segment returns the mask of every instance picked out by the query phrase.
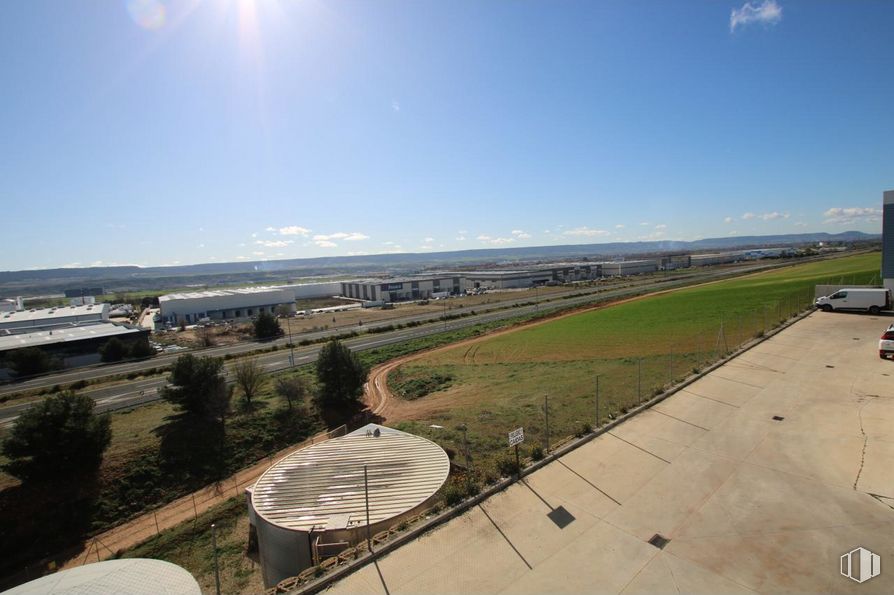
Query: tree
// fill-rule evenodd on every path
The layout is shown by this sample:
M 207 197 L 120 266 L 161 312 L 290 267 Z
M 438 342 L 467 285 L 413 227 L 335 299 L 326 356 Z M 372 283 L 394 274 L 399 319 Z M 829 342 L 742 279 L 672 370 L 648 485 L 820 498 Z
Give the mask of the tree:
M 127 354 L 128 350 L 126 345 L 121 340 L 116 337 L 112 337 L 98 349 L 103 362 L 116 362 L 122 360 Z
M 294 304 L 281 304 L 276 306 L 275 311 L 276 315 L 280 317 L 287 317 L 291 315 L 293 311 Z
M 179 357 L 172 367 L 168 380 L 170 384 L 161 390 L 162 398 L 176 405 L 189 416 L 197 418 L 223 419 L 228 409 L 230 393 L 226 386 L 226 381 L 221 373 L 224 359 L 211 357 L 196 357 L 191 354 L 186 354 Z
M 271 314 L 267 312 L 262 312 L 254 322 L 254 333 L 256 338 L 261 340 L 275 338 L 284 333 L 275 317 Z
M 362 389 L 368 375 L 368 371 L 356 355 L 346 346 L 336 339 L 332 339 L 324 345 L 320 352 L 316 364 L 316 375 L 321 388 L 320 393 L 320 399 L 324 404 L 333 405 L 345 404 L 358 400 L 362 393 Z
M 49 371 L 57 367 L 56 363 L 51 356 L 39 348 L 35 347 L 28 347 L 11 351 L 6 357 L 9 365 L 19 377 L 36 375 Z
M 3 453 L 10 461 L 3 466 L 4 470 L 28 483 L 55 482 L 67 479 L 83 479 L 95 476 L 102 461 L 103 454 L 111 440 L 111 420 L 107 414 L 97 416 L 93 413 L 95 404 L 90 397 L 67 391 L 51 397 L 25 411 L 16 419 L 9 437 L 3 444 Z
M 148 339 L 144 337 L 132 344 L 130 348 L 130 356 L 136 358 L 144 358 L 149 357 L 155 354 L 155 350 L 150 346 Z
M 301 377 L 296 377 L 292 378 L 281 378 L 277 380 L 275 387 L 276 393 L 287 401 L 288 409 L 291 410 L 295 404 L 299 404 L 304 401 L 309 391 L 307 381 Z
M 259 364 L 257 358 L 247 358 L 236 363 L 234 367 L 235 383 L 239 388 L 245 400 L 247 406 L 251 408 L 252 399 L 261 389 L 266 382 L 262 368 Z

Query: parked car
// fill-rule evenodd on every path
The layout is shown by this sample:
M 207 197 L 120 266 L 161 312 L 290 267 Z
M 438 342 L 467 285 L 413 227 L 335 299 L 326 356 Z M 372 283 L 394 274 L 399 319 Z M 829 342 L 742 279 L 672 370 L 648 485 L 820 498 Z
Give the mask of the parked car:
M 829 296 L 823 296 L 816 299 L 815 306 L 827 312 L 838 310 L 852 310 L 867 311 L 872 314 L 877 314 L 882 310 L 890 310 L 892 305 L 891 293 L 889 289 L 875 288 L 843 288 Z
M 894 356 L 894 325 L 892 323 L 882 335 L 879 342 L 879 354 L 880 358 L 885 359 Z

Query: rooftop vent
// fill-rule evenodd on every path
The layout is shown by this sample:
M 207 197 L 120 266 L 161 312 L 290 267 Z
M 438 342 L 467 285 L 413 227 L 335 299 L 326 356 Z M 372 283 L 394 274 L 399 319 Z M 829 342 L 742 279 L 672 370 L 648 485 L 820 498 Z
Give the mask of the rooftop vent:
M 653 537 L 648 540 L 648 543 L 654 546 L 659 549 L 663 549 L 671 540 L 661 535 L 656 533 Z
M 775 415 L 771 418 L 775 421 L 780 421 L 784 420 L 784 417 L 782 416 Z

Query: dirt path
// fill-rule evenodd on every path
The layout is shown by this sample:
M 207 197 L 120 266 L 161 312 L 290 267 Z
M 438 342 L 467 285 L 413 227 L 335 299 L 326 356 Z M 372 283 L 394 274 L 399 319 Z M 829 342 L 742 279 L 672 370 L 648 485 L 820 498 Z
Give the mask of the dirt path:
M 334 435 L 339 435 L 341 427 L 336 430 L 320 433 L 297 445 L 291 446 L 278 452 L 216 484 L 180 498 L 154 511 L 140 516 L 124 524 L 114 528 L 87 541 L 84 548 L 58 568 L 62 570 L 109 558 L 119 551 L 131 548 L 165 530 L 186 521 L 193 520 L 202 513 L 234 496 L 238 496 L 277 460 L 301 447 L 325 440 Z

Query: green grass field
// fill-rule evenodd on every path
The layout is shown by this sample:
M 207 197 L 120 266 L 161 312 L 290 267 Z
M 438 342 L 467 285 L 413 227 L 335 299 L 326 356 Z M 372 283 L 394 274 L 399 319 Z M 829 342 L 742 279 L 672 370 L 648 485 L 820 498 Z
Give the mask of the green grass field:
M 449 386 L 420 398 L 428 401 L 428 418 L 399 422 L 398 427 L 426 436 L 459 453 L 461 436 L 454 426 L 466 423 L 473 457 L 485 468 L 506 453 L 506 433 L 517 426 L 525 426 L 527 449 L 545 442 L 544 396 L 550 396 L 550 443 L 572 436 L 595 422 L 595 376 L 600 375 L 600 419 L 604 421 L 649 397 L 811 305 L 816 283 L 866 284 L 879 277 L 880 254 L 872 253 L 801 265 L 677 291 L 574 315 L 427 356 L 398 368 L 397 383 L 423 385 L 435 377 L 450 377 Z

